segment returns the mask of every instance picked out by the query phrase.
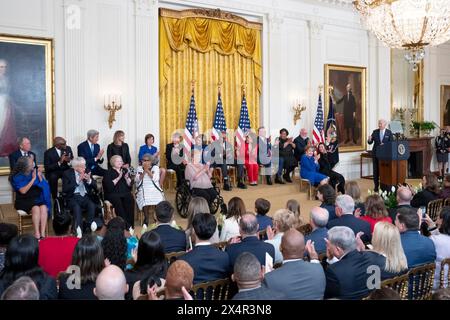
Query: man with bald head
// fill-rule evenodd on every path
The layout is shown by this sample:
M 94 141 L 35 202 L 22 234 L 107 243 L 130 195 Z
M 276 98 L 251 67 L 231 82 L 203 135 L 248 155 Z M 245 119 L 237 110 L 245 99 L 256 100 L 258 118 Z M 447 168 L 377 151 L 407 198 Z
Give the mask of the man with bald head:
M 327 209 L 319 207 L 313 207 L 310 212 L 310 224 L 313 230 L 310 234 L 305 237 L 305 241 L 310 240 L 315 243 L 315 248 L 318 254 L 326 252 L 326 241 L 328 229 L 326 228 L 329 218 L 329 213 Z
M 401 208 L 412 208 L 411 203 L 411 201 L 413 197 L 412 193 L 409 187 L 404 186 L 397 188 L 396 200 L 397 198 L 397 206 L 394 208 L 390 208 L 389 211 L 389 215 L 392 219 L 392 223 L 395 224 L 395 220 L 397 215 L 398 210 Z
M 69 163 L 73 158 L 73 153 L 71 147 L 66 145 L 66 140 L 61 137 L 55 137 L 53 140 L 53 147 L 45 151 L 44 156 L 44 161 L 45 175 L 47 180 L 48 180 L 52 196 L 55 199 L 57 195 L 58 184 L 58 180 L 62 178 L 64 171 L 70 168 Z
M 94 295 L 100 300 L 125 300 L 125 295 L 128 291 L 128 285 L 124 274 L 122 270 L 118 267 L 114 265 L 109 265 L 103 269 L 97 277 L 96 281 L 96 285 L 94 289 Z
M 368 140 L 368 144 L 374 144 L 372 151 L 373 161 L 373 165 L 374 187 L 375 185 L 374 191 L 377 192 L 379 191 L 379 166 L 378 159 L 376 156 L 376 152 L 378 147 L 392 140 L 393 136 L 391 130 L 387 129 L 387 121 L 381 118 L 378 122 L 378 129 L 374 130 Z
M 297 300 L 318 300 L 323 299 L 326 285 L 326 278 L 322 267 L 318 260 L 314 260 L 311 262 L 304 261 L 303 258 L 305 250 L 305 240 L 303 234 L 293 228 L 283 234 L 280 247 L 283 257 L 283 265 L 279 268 L 272 271 L 266 274 L 264 280 L 264 284 L 271 290 L 283 293 L 288 299 Z
M 249 252 L 255 255 L 263 267 L 266 263 L 266 253 L 272 257 L 272 260 L 275 259 L 275 251 L 273 245 L 260 240 L 258 235 L 259 229 L 259 225 L 257 219 L 255 215 L 251 213 L 245 213 L 241 218 L 239 223 L 241 239 L 240 243 L 235 243 L 227 246 L 226 251 L 229 255 L 230 261 L 231 266 L 233 266 L 237 258 L 241 253 L 245 252 Z

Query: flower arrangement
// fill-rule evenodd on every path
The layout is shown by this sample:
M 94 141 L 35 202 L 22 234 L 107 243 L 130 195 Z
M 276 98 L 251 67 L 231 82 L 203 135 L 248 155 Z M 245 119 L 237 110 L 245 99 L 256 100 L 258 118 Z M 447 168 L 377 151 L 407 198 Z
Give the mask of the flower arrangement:
M 394 186 L 392 186 L 390 191 L 388 192 L 385 190 L 379 193 L 369 189 L 368 191 L 368 195 L 377 194 L 381 195 L 380 196 L 384 201 L 386 207 L 389 208 L 394 208 L 398 205 L 396 196 L 397 188 Z M 410 186 L 411 191 L 415 194 L 421 191 L 422 191 L 422 185 L 421 182 L 418 186 L 414 187 Z

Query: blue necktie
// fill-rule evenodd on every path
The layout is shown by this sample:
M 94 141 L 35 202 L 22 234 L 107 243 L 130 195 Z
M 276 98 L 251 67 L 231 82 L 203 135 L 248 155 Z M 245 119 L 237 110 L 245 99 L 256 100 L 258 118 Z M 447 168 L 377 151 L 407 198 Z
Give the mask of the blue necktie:
M 94 146 L 95 145 L 91 144 L 91 152 L 93 156 L 94 154 Z
M 381 144 L 384 138 L 384 132 L 382 131 L 380 131 L 380 140 Z

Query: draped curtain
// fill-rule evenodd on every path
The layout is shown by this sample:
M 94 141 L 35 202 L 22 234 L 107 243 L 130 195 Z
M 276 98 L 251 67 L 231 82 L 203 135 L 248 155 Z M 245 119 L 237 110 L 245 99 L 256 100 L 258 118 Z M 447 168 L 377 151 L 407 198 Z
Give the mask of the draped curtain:
M 221 82 L 222 101 L 228 130 L 236 130 L 239 119 L 242 95 L 242 84 L 246 84 L 246 96 L 250 119 L 252 128 L 256 129 L 259 125 L 259 114 L 262 79 L 261 56 L 261 25 L 252 23 L 245 25 L 237 22 L 225 21 L 220 19 L 190 16 L 183 16 L 180 12 L 166 9 L 162 9 L 160 13 L 159 34 L 160 47 L 159 58 L 160 122 L 160 147 L 164 150 L 166 143 L 170 142 L 172 134 L 177 131 L 183 132 L 189 107 L 191 92 L 191 82 L 195 79 L 195 100 L 200 132 L 208 135 L 213 124 L 218 94 L 218 83 Z

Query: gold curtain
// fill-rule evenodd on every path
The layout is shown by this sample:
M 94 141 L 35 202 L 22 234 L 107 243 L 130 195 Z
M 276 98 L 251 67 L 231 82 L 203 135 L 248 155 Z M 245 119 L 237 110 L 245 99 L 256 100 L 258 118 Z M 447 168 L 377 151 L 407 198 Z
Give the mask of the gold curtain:
M 195 79 L 195 94 L 196 110 L 201 133 L 208 133 L 212 127 L 217 103 L 218 83 L 222 81 L 222 100 L 224 112 L 228 129 L 236 130 L 238 124 L 240 112 L 242 94 L 241 85 L 246 83 L 246 95 L 251 127 L 256 129 L 259 125 L 259 116 L 262 74 L 261 63 L 261 29 L 259 25 L 244 26 L 238 23 L 210 18 L 188 17 L 174 17 L 174 11 L 163 9 L 160 16 L 160 55 L 159 70 L 160 92 L 160 146 L 163 152 L 166 145 L 175 131 L 184 129 L 190 101 L 191 91 L 191 81 Z M 164 16 L 168 11 L 170 16 Z

